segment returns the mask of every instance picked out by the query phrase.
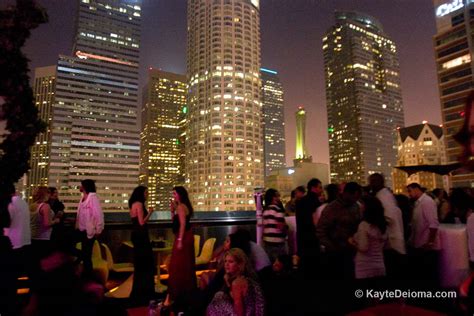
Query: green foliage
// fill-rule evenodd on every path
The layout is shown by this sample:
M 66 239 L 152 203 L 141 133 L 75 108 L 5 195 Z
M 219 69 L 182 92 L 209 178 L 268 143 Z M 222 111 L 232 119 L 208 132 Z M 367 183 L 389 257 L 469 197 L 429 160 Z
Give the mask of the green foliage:
M 34 0 L 17 0 L 16 6 L 0 11 L 0 120 L 6 120 L 6 137 L 0 145 L 0 228 L 6 226 L 5 219 L 5 213 L 10 199 L 4 189 L 7 184 L 16 183 L 29 168 L 30 149 L 34 142 L 37 135 L 44 130 L 46 125 L 38 118 L 38 111 L 34 104 L 33 93 L 29 83 L 28 70 L 28 60 L 21 50 L 26 40 L 30 35 L 30 30 L 47 21 L 46 11 L 36 5 Z

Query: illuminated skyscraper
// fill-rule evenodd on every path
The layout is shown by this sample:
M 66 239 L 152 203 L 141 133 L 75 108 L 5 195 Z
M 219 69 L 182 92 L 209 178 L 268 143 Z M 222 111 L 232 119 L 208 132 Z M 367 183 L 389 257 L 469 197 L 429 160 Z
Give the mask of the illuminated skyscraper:
M 283 89 L 278 76 L 278 72 L 269 69 L 261 68 L 262 88 L 263 118 L 264 116 L 264 145 L 265 167 L 265 176 L 268 176 L 272 170 L 283 168 L 286 166 L 285 151 L 285 134 L 284 111 Z
M 187 70 L 189 81 L 188 99 L 189 111 L 186 133 L 186 181 L 196 210 L 216 211 L 245 210 L 255 209 L 253 196 L 254 188 L 263 185 L 264 174 L 262 112 L 260 68 L 260 21 L 258 0 L 188 0 L 188 11 Z
M 295 114 L 296 122 L 296 147 L 295 160 L 306 159 L 307 157 L 307 152 L 305 139 L 306 127 L 306 111 L 305 111 L 303 106 L 299 106 L 298 109 Z
M 138 71 L 141 13 L 140 1 L 112 0 L 79 0 L 77 25 L 73 52 L 74 56 L 59 56 L 56 72 L 56 85 L 51 126 L 51 144 L 48 185 L 57 187 L 67 209 L 75 210 L 80 197 L 79 188 L 81 180 L 86 178 L 95 179 L 103 210 L 114 211 L 128 209 L 127 202 L 129 195 L 138 182 L 139 162 L 139 129 L 137 123 Z
M 39 186 L 46 186 L 50 183 L 48 181 L 51 147 L 51 124 L 53 117 L 53 113 L 52 109 L 54 101 L 56 78 L 56 65 L 52 66 L 35 68 L 33 91 L 35 100 L 35 104 L 38 109 L 38 113 L 40 117 L 47 125 L 46 131 L 37 136 L 35 144 L 31 147 L 30 169 L 27 175 L 27 180 L 26 195 L 30 196 L 33 191 Z
M 474 31 L 474 2 L 463 0 L 452 0 L 448 1 L 434 0 L 437 33 L 434 37 L 435 54 L 437 70 L 443 128 L 445 139 L 447 164 L 457 162 L 462 151 L 461 146 L 452 138 L 459 130 L 464 122 L 464 107 L 467 97 L 474 87 L 474 81 L 472 76 L 474 47 L 472 35 Z M 451 187 L 474 187 L 474 173 L 464 173 L 451 176 Z
M 184 131 L 184 117 L 186 110 L 186 76 L 157 70 L 148 70 L 148 82 L 143 92 L 144 98 L 142 112 L 141 153 L 140 166 L 140 183 L 148 187 L 148 205 L 154 207 L 158 210 L 168 210 L 173 186 L 184 184 L 184 163 L 183 159 L 184 146 L 181 137 Z
M 396 46 L 383 31 L 381 24 L 372 17 L 362 14 L 350 12 L 337 12 L 336 23 L 327 33 L 323 40 L 323 48 L 325 65 L 326 93 L 330 155 L 331 178 L 333 182 L 354 181 L 365 183 L 369 174 L 379 172 L 385 174 L 389 187 L 391 184 L 391 172 L 397 158 L 396 143 L 396 128 L 404 125 L 403 109 L 400 84 L 399 67 Z

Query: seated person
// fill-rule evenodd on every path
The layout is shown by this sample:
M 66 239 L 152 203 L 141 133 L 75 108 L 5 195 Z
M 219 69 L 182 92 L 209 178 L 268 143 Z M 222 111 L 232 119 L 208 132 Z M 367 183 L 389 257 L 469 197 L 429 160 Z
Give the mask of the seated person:
M 224 256 L 224 284 L 221 291 L 216 293 L 207 308 L 206 314 L 209 316 L 233 315 L 242 316 L 247 315 L 264 316 L 264 299 L 259 285 L 256 280 L 256 275 L 250 266 L 248 258 L 242 250 L 238 248 L 231 248 Z

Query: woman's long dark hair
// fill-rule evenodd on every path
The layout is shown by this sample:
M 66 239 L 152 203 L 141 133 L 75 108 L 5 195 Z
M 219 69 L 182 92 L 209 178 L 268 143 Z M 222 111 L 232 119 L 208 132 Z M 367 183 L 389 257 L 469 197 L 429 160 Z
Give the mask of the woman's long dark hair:
M 363 219 L 370 224 L 377 226 L 380 230 L 383 235 L 386 231 L 387 227 L 387 223 L 385 219 L 384 213 L 384 209 L 382 204 L 377 198 L 370 196 L 365 196 L 361 198 L 365 208 Z
M 240 228 L 238 230 L 233 233 L 229 234 L 230 244 L 230 248 L 237 248 L 241 249 L 250 259 L 251 249 L 251 245 L 250 243 L 251 239 L 250 234 L 247 230 Z
M 267 207 L 268 207 L 273 204 L 273 198 L 277 195 L 279 194 L 277 190 L 272 188 L 266 190 L 264 197 L 264 206 Z
M 85 179 L 81 181 L 81 184 L 84 190 L 87 194 L 90 193 L 94 193 L 96 192 L 96 188 L 95 181 L 91 179 Z
M 139 186 L 134 189 L 128 202 L 129 208 L 132 208 L 133 203 L 137 202 L 141 202 L 143 205 L 144 208 L 145 206 L 145 192 L 147 189 L 147 187 L 143 186 Z
M 182 186 L 176 186 L 172 189 L 175 191 L 176 191 L 179 196 L 180 199 L 180 203 L 182 203 L 187 206 L 187 207 L 189 211 L 189 215 L 192 216 L 194 211 L 194 210 L 191 204 L 187 190 Z

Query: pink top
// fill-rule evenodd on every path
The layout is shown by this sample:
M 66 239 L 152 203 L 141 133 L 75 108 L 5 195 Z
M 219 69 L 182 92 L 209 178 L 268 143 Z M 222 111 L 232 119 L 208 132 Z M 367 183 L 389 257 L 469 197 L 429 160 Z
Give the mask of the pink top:
M 95 193 L 89 193 L 85 201 L 81 200 L 78 207 L 77 212 L 77 216 L 78 226 L 80 231 L 86 231 L 89 239 L 93 238 L 96 234 L 100 234 L 104 228 L 104 218 L 99 199 Z

